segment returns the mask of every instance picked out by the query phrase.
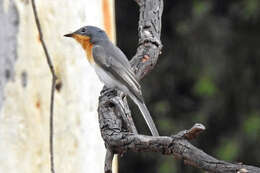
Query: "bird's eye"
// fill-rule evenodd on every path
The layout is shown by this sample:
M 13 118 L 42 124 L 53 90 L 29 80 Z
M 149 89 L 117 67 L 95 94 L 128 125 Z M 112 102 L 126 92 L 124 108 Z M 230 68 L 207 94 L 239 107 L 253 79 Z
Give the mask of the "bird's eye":
M 84 28 L 82 28 L 81 32 L 84 33 L 86 32 L 86 29 Z

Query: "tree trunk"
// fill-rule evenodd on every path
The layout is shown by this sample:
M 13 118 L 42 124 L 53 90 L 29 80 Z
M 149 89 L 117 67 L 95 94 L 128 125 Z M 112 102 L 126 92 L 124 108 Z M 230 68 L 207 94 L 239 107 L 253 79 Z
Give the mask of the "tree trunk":
M 98 98 L 102 86 L 93 70 L 88 63 L 80 46 L 72 40 L 62 36 L 85 25 L 94 25 L 104 28 L 114 41 L 115 36 L 113 8 L 113 0 L 75 0 L 71 1 L 57 0 L 35 0 L 45 41 L 53 62 L 57 77 L 54 112 L 54 155 L 56 172 L 88 172 L 99 173 L 103 172 L 105 155 L 104 144 L 100 134 L 97 112 Z M 41 172 L 46 173 L 50 172 L 49 157 L 49 114 L 51 79 L 51 75 L 47 65 L 35 23 L 30 0 L 5 0 L 0 2 L 0 117 L 0 172 L 17 173 Z

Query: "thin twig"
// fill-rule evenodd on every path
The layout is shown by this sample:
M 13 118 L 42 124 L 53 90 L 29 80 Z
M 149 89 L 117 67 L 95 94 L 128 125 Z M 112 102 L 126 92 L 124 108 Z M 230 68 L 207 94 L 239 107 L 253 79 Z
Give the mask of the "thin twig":
M 42 44 L 43 49 L 45 54 L 48 65 L 52 75 L 52 84 L 51 91 L 50 110 L 50 122 L 49 126 L 50 130 L 49 138 L 50 152 L 50 157 L 51 173 L 55 173 L 54 163 L 54 159 L 53 140 L 53 119 L 54 101 L 56 80 L 57 78 L 55 74 L 55 72 L 50 56 L 47 49 L 46 45 L 44 41 L 42 32 L 41 27 L 39 20 L 38 14 L 36 9 L 35 2 L 36 1 L 32 0 L 32 6 L 35 19 L 35 20 L 39 34 L 39 38 Z

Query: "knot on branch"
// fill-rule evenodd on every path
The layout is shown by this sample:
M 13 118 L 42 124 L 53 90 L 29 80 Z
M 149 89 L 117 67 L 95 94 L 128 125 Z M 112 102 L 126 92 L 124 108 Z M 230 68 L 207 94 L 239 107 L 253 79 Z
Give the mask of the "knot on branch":
M 242 168 L 238 171 L 236 172 L 238 173 L 248 173 L 248 170 L 244 168 Z
M 199 123 L 195 123 L 197 124 L 194 124 L 192 128 L 188 130 L 184 130 L 180 132 L 176 135 L 171 136 L 174 138 L 184 138 L 188 140 L 192 140 L 194 139 L 202 132 L 206 129 L 205 126 Z

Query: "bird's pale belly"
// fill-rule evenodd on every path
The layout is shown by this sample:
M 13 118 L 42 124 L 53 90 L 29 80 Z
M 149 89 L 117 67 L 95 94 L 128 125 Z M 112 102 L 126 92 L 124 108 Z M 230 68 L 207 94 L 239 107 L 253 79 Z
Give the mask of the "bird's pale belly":
M 108 87 L 116 87 L 116 82 L 113 78 L 113 77 L 108 74 L 100 67 L 96 64 L 93 64 L 95 70 L 98 76 L 102 83 L 103 83 Z
M 126 93 L 128 93 L 129 92 L 127 88 L 119 82 L 117 81 L 119 80 L 114 79 L 114 77 L 106 72 L 100 67 L 96 64 L 93 64 L 93 66 L 99 78 L 103 84 L 110 88 L 116 88 Z

